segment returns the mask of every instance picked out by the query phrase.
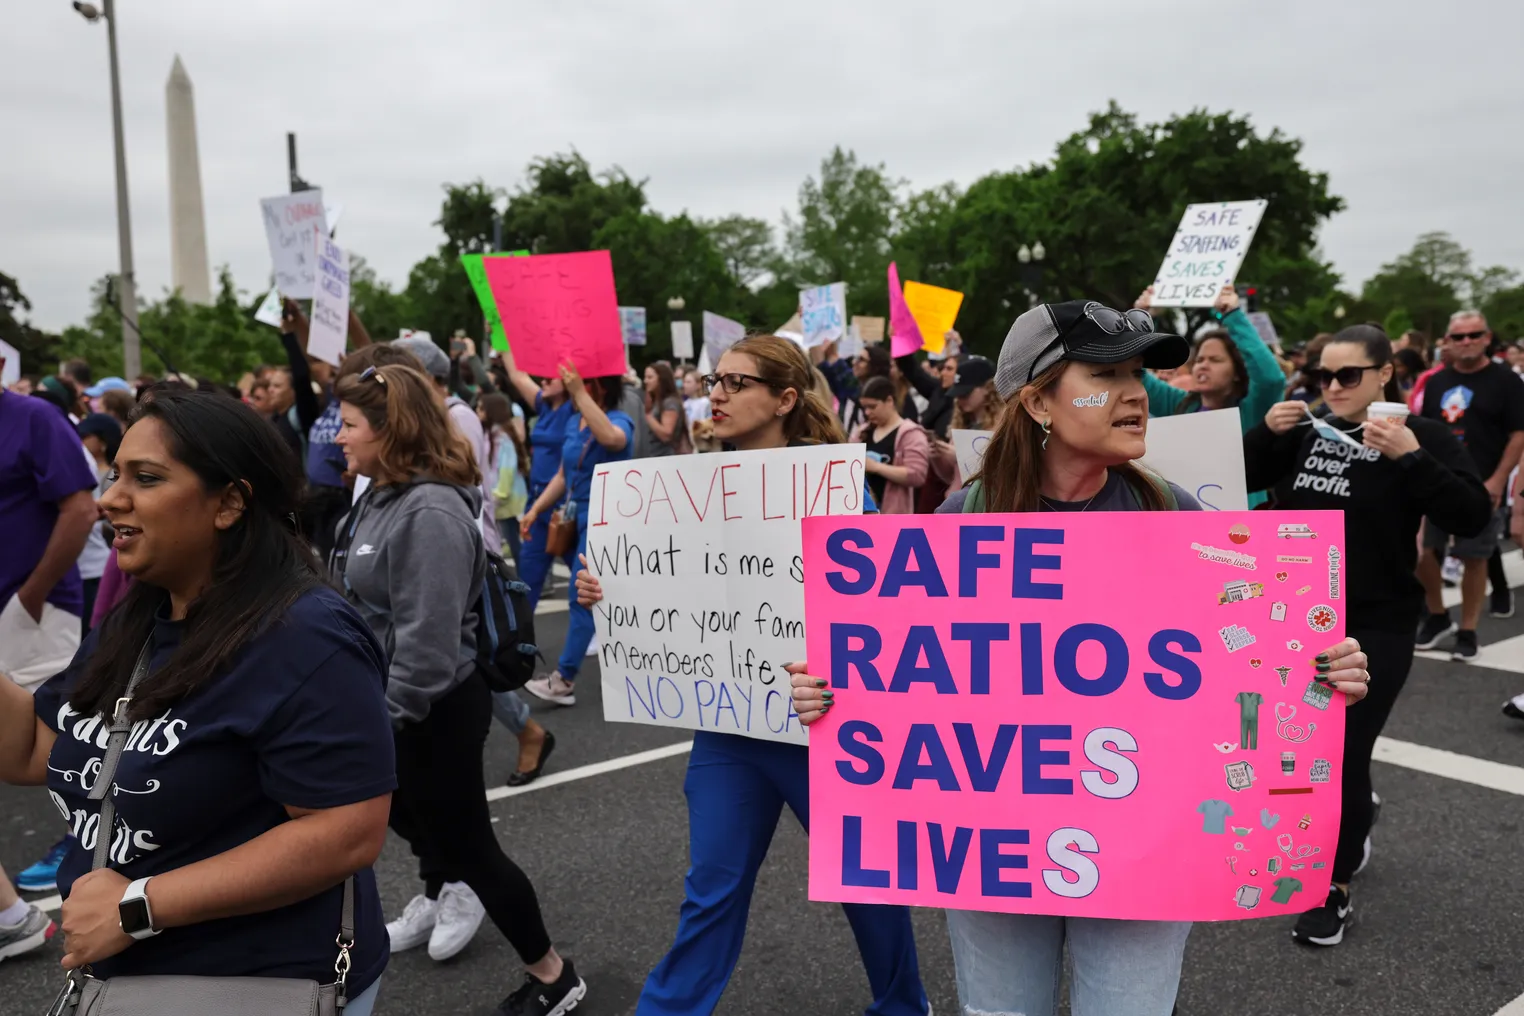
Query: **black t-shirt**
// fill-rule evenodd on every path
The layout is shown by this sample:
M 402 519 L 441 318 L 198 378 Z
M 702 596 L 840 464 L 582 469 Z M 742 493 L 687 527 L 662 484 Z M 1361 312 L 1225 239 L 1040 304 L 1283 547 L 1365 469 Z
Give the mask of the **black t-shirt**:
M 1343 511 L 1345 516 L 1343 557 L 1349 606 L 1347 619 L 1352 626 L 1410 633 L 1416 626 L 1424 592 L 1415 575 L 1417 533 L 1425 514 L 1443 530 L 1461 537 L 1474 535 L 1486 527 L 1491 515 L 1491 500 L 1466 451 L 1444 425 L 1419 417 L 1408 417 L 1408 424 L 1421 448 L 1408 460 L 1393 460 L 1366 446 L 1357 447 L 1319 436 L 1310 425 L 1299 424 L 1281 436 L 1273 435 L 1262 422 L 1244 435 L 1246 480 L 1249 490 L 1275 488 L 1275 508 Z M 1361 443 L 1362 432 L 1334 416 L 1325 422 Z
M 868 459 L 876 457 L 884 464 L 894 464 L 895 445 L 899 430 L 898 425 L 881 439 L 875 440 L 873 435 L 876 429 L 872 424 L 868 424 L 863 434 Z M 879 474 L 871 473 L 866 477 L 869 488 L 876 502 L 883 503 L 887 479 Z
M 382 650 L 365 624 L 337 592 L 324 587 L 301 596 L 280 621 L 245 645 L 233 666 L 154 719 L 135 723 L 116 772 L 115 821 L 111 866 L 130 880 L 160 874 L 228 851 L 289 820 L 284 806 L 323 810 L 388 794 L 396 785 L 392 733 L 385 700 L 386 666 Z M 93 966 L 97 977 L 156 974 L 309 978 L 324 984 L 333 981 L 341 914 L 342 884 L 306 900 L 264 912 L 169 929 Z M 107 744 L 109 722 L 75 713 L 66 701 L 97 641 L 92 631 L 67 669 L 37 690 L 34 707 L 39 718 L 59 735 L 48 760 L 48 793 L 70 826 L 69 849 L 58 872 L 58 889 L 66 898 L 75 880 L 91 869 L 100 805 L 87 799 Z M 380 977 L 390 950 L 374 874 L 368 867 L 356 875 L 356 939 L 348 985 L 351 998 Z M 152 667 L 161 666 L 181 639 L 184 622 L 159 621 L 154 625 Z
M 1484 480 L 1496 471 L 1512 432 L 1524 431 L 1524 381 L 1508 367 L 1489 362 L 1482 370 L 1466 374 L 1448 366 L 1432 376 L 1425 386 L 1422 416 L 1446 423 L 1454 435 L 1463 443 Z

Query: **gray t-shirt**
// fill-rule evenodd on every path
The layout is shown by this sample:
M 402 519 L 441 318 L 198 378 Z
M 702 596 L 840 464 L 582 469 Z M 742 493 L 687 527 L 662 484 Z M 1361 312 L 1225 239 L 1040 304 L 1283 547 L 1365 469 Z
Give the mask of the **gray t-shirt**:
M 649 436 L 647 457 L 661 457 L 674 455 L 679 446 L 687 425 L 687 420 L 682 402 L 676 397 L 669 396 L 650 414 L 660 420 L 664 413 L 670 410 L 677 412 L 677 426 L 669 441 L 662 441 L 649 427 L 649 421 L 645 421 Z
M 1076 512 L 1087 510 L 1105 512 L 1142 510 L 1120 472 L 1111 470 L 1107 482 L 1096 496 L 1088 501 L 1067 502 L 1044 499 L 1040 510 Z M 965 488 L 951 492 L 943 503 L 936 509 L 936 513 L 961 513 L 969 491 Z M 1181 511 L 1202 511 L 1198 501 L 1177 485 L 1169 483 Z

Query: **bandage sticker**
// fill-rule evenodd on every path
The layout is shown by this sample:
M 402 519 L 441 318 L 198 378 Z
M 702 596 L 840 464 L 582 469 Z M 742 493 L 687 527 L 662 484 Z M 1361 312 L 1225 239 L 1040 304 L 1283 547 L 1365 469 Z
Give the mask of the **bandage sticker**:
M 1264 596 L 1264 586 L 1260 583 L 1237 580 L 1224 583 L 1223 592 L 1219 594 L 1218 605 L 1226 605 Z
M 1073 399 L 1073 405 L 1078 408 L 1091 407 L 1103 407 L 1107 405 L 1109 397 L 1109 390 L 1084 397 Z
M 1309 585 L 1304 585 L 1295 591 L 1296 595 L 1300 596 L 1305 595 L 1313 588 Z
M 1340 571 L 1342 558 L 1339 548 L 1335 546 L 1330 546 L 1327 553 L 1328 571 L 1328 594 L 1330 599 L 1335 600 L 1340 599 L 1341 575 Z
M 1329 783 L 1331 779 L 1331 762 L 1326 759 L 1314 759 L 1309 772 L 1309 780 L 1313 783 Z
M 1224 768 L 1225 776 L 1228 787 L 1236 792 L 1248 789 L 1254 784 L 1254 769 L 1251 763 L 1245 760 L 1227 764 Z
M 1338 616 L 1334 608 L 1326 604 L 1318 604 L 1309 609 L 1307 616 L 1307 624 L 1312 631 L 1322 634 L 1330 631 L 1338 624 Z
M 1276 601 L 1272 603 L 1269 617 L 1271 621 L 1280 622 L 1285 622 L 1288 610 L 1288 606 L 1286 602 L 1282 601 Z
M 1235 551 L 1218 548 L 1193 542 L 1190 546 L 1192 550 L 1197 551 L 1199 559 L 1225 564 L 1250 570 L 1257 570 L 1256 557 Z
M 1235 624 L 1219 629 L 1219 634 L 1227 651 L 1231 653 L 1238 651 L 1255 643 L 1256 637 L 1246 628 L 1240 625 Z

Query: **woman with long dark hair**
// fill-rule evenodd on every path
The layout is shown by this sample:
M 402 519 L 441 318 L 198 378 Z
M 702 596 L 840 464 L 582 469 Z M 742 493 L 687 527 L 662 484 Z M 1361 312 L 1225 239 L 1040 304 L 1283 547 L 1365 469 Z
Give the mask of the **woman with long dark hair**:
M 1144 453 L 1149 406 L 1145 368 L 1170 368 L 1183 362 L 1188 350 L 1182 337 L 1156 332 L 1148 315 L 1136 310 L 1123 314 L 1094 302 L 1074 301 L 1035 307 L 1017 319 L 1004 341 L 993 380 L 1003 405 L 978 474 L 966 487 L 951 494 L 938 513 L 1201 510 L 1189 493 L 1136 465 Z M 1070 995 L 1074 1012 L 1092 1016 L 1169 1016 L 1174 1005 L 1190 922 L 1121 920 L 947 910 L 960 1003 L 966 1012 L 1014 1012 L 1034 1016 L 1056 1015 L 1066 944 L 1072 960 Z M 1353 639 L 1320 653 L 1316 679 L 1357 698 L 1365 692 L 1366 660 Z M 830 708 L 835 695 L 801 663 L 789 665 L 795 708 L 802 722 L 812 723 Z
M 480 528 L 481 480 L 472 446 L 452 425 L 428 378 L 413 368 L 392 365 L 369 369 L 341 380 L 336 389 L 343 425 L 338 437 L 352 470 L 371 479 L 371 486 L 341 524 L 329 565 L 334 577 L 384 646 L 388 660 L 386 695 L 396 753 L 397 788 L 389 815 L 391 827 L 410 844 L 425 870 L 426 893 L 410 902 L 403 918 L 411 927 L 424 928 L 448 877 L 465 883 L 526 965 L 525 983 L 506 998 L 498 1010 L 510 1016 L 561 1016 L 586 996 L 586 985 L 552 946 L 531 880 L 500 848 L 487 806 L 482 757 L 492 713 L 491 691 L 476 667 L 476 607 L 487 565 Z
M 1322 392 L 1327 410 L 1315 415 L 1302 400 L 1275 404 L 1244 438 L 1246 478 L 1250 488 L 1276 488 L 1276 508 L 1343 511 L 1345 519 L 1348 630 L 1365 648 L 1374 674 L 1369 697 L 1346 711 L 1340 831 L 1328 900 L 1300 917 L 1292 933 L 1296 941 L 1316 947 L 1340 944 L 1352 907 L 1348 884 L 1369 860 L 1374 817 L 1370 766 L 1374 745 L 1410 672 L 1424 592 L 1414 573 L 1418 531 L 1425 515 L 1446 531 L 1469 537 L 1487 528 L 1492 501 L 1467 452 L 1442 422 L 1408 414 L 1395 381 L 1391 343 L 1377 325 L 1349 327 L 1332 336 L 1323 348 L 1319 366 L 1307 372 Z
M 0 678 L 0 778 L 13 783 L 46 785 L 72 831 L 59 876 L 66 966 L 101 978 L 153 974 L 290 978 L 332 983 L 337 962 L 349 970 L 340 987 L 350 1015 L 370 1013 L 388 953 L 372 864 L 382 848 L 395 771 L 386 709 L 384 652 L 360 617 L 327 583 L 295 527 L 303 480 L 300 462 L 269 423 L 236 399 L 206 391 L 149 388 L 117 450 L 111 484 L 99 504 L 114 528 L 118 566 L 136 580 L 121 603 L 89 634 L 71 665 L 32 696 Z M 354 920 L 343 919 L 347 894 Z
M 679 396 L 676 380 L 671 366 L 663 360 L 646 366 L 643 375 L 645 421 L 653 439 L 649 451 L 650 457 L 670 456 L 691 449 L 687 444 L 687 429 L 683 403 Z
M 786 803 L 808 832 L 808 748 L 713 731 L 696 732 L 684 786 L 689 811 L 690 861 L 675 943 L 646 980 L 635 1016 L 696 1016 L 714 1011 L 740 956 L 754 883 Z M 716 432 L 728 450 L 750 450 L 841 443 L 845 436 L 828 402 L 814 390 L 814 373 L 805 354 L 790 340 L 763 334 L 742 339 L 723 353 L 712 376 L 706 379 Z M 843 907 L 854 933 L 873 995 L 872 1016 L 919 1016 L 929 1011 L 920 979 L 909 912 L 905 907 L 847 904 Z M 580 602 L 589 607 L 602 600 L 601 584 L 584 568 L 576 578 Z

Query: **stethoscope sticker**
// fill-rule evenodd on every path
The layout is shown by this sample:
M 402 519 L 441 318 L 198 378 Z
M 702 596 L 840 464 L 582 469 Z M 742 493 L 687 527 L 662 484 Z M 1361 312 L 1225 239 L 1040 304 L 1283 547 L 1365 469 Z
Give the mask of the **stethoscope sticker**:
M 1298 860 L 1316 853 L 1320 852 L 1321 848 L 1315 845 L 1305 844 L 1296 846 L 1290 833 L 1281 833 L 1276 840 L 1277 846 L 1290 860 Z
M 1278 701 L 1275 706 L 1276 724 L 1276 735 L 1289 743 L 1304 743 L 1316 731 L 1316 722 L 1311 722 L 1304 726 L 1291 723 L 1297 713 L 1296 705 Z

